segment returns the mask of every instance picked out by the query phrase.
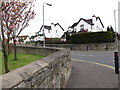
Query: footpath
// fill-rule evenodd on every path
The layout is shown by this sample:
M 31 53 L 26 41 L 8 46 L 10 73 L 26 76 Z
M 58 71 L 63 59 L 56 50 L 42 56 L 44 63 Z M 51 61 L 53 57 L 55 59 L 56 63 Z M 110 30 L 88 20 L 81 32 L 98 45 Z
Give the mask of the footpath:
M 77 60 L 72 60 L 72 72 L 70 77 L 67 83 L 65 88 L 118 88 L 118 75 L 114 73 L 114 69 L 107 67 L 99 65 L 93 63 L 85 62 Z

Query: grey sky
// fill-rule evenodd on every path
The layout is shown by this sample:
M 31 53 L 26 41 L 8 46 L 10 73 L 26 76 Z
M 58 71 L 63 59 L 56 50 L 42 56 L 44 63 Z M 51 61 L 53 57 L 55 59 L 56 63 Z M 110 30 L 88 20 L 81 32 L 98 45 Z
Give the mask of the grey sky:
M 36 16 L 33 20 L 30 21 L 30 23 L 29 27 L 25 28 L 25 29 L 21 34 L 23 35 L 30 34 L 34 35 L 34 32 L 40 31 L 39 30 L 42 25 L 43 16 L 42 11 L 43 11 L 42 6 L 43 2 L 46 2 L 51 4 L 54 5 L 50 7 L 50 6 L 45 5 L 45 24 L 47 25 L 51 25 L 52 21 L 54 23 L 60 23 L 61 25 L 65 30 L 74 23 L 78 21 L 81 18 L 89 19 L 91 18 L 93 14 L 100 17 L 105 27 L 105 30 L 108 25 L 112 25 L 114 29 L 114 10 L 118 9 L 118 1 L 120 1 L 120 0 L 36 0 L 36 4 L 35 9 L 37 15 Z M 117 15 L 117 12 L 116 13 Z

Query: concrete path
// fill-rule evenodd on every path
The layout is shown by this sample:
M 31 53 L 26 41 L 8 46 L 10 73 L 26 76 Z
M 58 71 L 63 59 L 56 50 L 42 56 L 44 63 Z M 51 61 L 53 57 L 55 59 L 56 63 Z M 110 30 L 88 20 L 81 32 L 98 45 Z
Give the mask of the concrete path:
M 94 63 L 86 62 L 84 60 L 84 62 L 80 60 L 72 60 L 72 65 L 73 65 L 72 69 L 72 73 L 70 77 L 70 78 L 67 83 L 66 88 L 118 88 L 118 75 L 114 74 L 114 69 L 104 66 L 95 64 Z

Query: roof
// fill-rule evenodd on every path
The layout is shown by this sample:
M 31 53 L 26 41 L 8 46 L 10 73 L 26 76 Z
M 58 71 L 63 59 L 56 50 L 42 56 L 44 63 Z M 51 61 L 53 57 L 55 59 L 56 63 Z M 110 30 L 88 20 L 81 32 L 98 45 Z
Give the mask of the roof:
M 54 26 L 58 26 L 56 25 L 60 26 L 60 28 L 64 31 L 65 31 L 62 26 L 58 23 L 57 23 L 55 24 L 54 25 Z
M 51 26 L 44 25 L 44 28 L 50 30 L 52 30 Z M 65 31 L 62 26 L 58 23 L 57 23 L 55 24 L 53 25 L 56 26 L 58 25 L 63 31 Z M 43 24 L 40 29 L 41 30 L 36 33 L 42 32 L 41 31 L 43 27 Z
M 23 37 L 28 38 L 26 37 L 30 37 L 28 35 L 24 35 L 22 36 L 18 36 L 18 38 Z
M 27 39 L 25 38 L 30 37 L 28 35 L 24 35 L 22 36 L 18 36 L 18 38 L 22 38 Z
M 91 25 L 94 25 L 92 19 L 86 19 L 80 18 L 80 20 L 79 21 L 75 23 L 71 26 L 68 28 L 73 28 L 78 25 L 78 23 L 82 20 Z M 99 19 L 101 24 L 102 24 L 103 29 L 104 27 L 104 26 L 100 18 L 101 17 L 96 17 L 96 20 Z
M 44 28 L 50 30 L 51 30 L 51 26 L 44 25 Z M 43 26 L 43 24 L 40 29 L 40 32 L 42 30 Z
M 96 19 L 99 19 L 101 24 L 102 24 L 103 29 L 104 27 L 104 26 L 100 18 L 101 17 L 96 17 Z

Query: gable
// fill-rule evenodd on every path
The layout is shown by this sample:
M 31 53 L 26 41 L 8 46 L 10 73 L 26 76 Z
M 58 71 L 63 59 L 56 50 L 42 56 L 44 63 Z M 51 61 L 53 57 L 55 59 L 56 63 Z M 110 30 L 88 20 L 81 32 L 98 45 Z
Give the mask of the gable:
M 64 31 L 65 31 L 62 26 L 58 23 L 54 24 L 55 27 L 58 26 Z
M 96 20 L 100 22 L 103 28 L 104 28 L 104 26 L 100 18 L 101 17 L 96 17 Z

